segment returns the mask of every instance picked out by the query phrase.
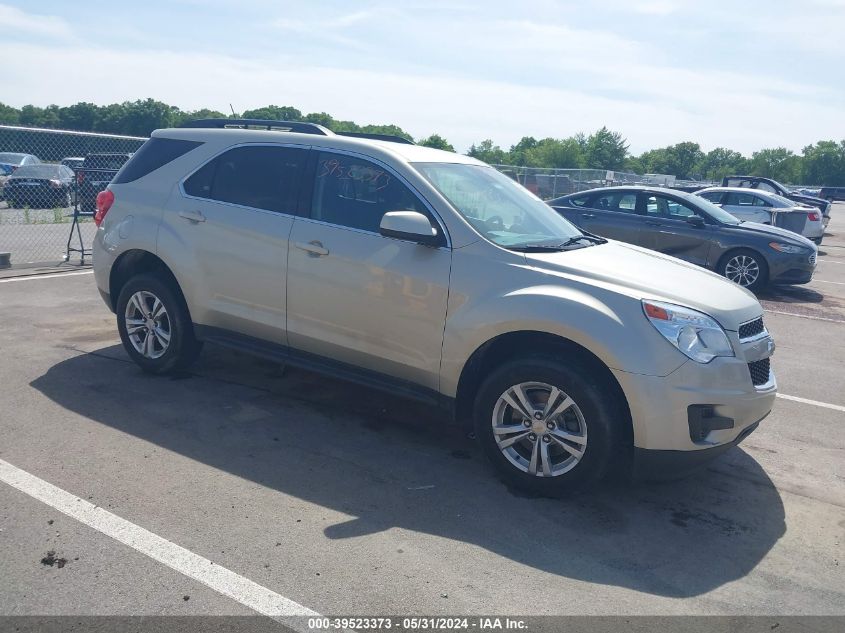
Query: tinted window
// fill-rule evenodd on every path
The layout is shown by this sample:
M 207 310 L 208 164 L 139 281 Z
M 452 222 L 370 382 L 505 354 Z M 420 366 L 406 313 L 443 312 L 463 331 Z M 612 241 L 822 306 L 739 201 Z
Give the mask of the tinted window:
M 706 192 L 698 195 L 703 198 L 711 202 L 715 203 L 719 203 L 721 199 L 723 194 L 720 192 Z
M 725 200 L 725 205 L 753 207 L 751 206 L 763 207 L 772 206 L 760 197 L 750 193 L 731 192 L 726 195 Z
M 779 193 L 779 189 L 765 182 L 758 182 L 756 188 L 765 191 L 775 193 Z
M 288 213 L 295 213 L 299 186 L 307 156 L 307 150 L 294 148 L 266 146 L 245 146 L 229 150 L 204 166 L 190 177 L 184 184 L 185 194 L 244 206 Z
M 416 195 L 393 175 L 375 164 L 359 159 L 341 155 L 320 152 L 318 159 L 311 217 L 328 223 L 377 232 L 383 215 L 388 211 L 413 210 L 429 215 L 427 210 Z
M 611 192 L 596 196 L 592 201 L 591 207 L 602 210 L 615 211 L 627 213 L 636 213 L 636 194 L 629 192 Z
M 20 166 L 13 174 L 12 177 L 18 179 L 23 178 L 46 179 L 65 179 L 73 177 L 73 172 L 67 167 L 63 165 L 37 164 Z
M 83 164 L 84 168 L 95 169 L 118 170 L 129 160 L 130 154 L 93 154 L 85 157 Z
M 163 138 L 151 138 L 141 147 L 123 167 L 113 180 L 113 183 L 118 184 L 132 182 L 144 176 L 192 150 L 202 144 L 201 142 Z
M 588 202 L 591 196 L 587 195 L 588 196 L 581 196 L 573 198 L 569 198 L 569 204 L 579 207 L 584 207 Z
M 646 198 L 646 211 L 649 216 L 660 216 L 672 219 L 685 219 L 693 215 L 698 215 L 706 219 L 705 215 L 701 213 L 693 206 L 672 198 L 654 195 L 651 195 Z

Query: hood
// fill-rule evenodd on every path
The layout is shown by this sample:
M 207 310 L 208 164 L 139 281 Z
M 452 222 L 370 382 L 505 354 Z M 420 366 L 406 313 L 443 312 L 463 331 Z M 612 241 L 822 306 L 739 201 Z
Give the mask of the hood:
M 525 253 L 528 264 L 553 275 L 560 274 L 590 285 L 599 285 L 637 299 L 654 299 L 689 307 L 712 316 L 727 330 L 736 331 L 740 324 L 759 317 L 762 313 L 762 307 L 751 292 L 716 274 L 673 257 L 632 245 L 612 240 L 605 244 L 561 252 L 543 253 Z
M 743 222 L 739 225 L 723 225 L 723 228 L 735 231 L 746 231 L 758 234 L 764 234 L 780 241 L 802 247 L 812 250 L 816 248 L 813 242 L 799 234 L 779 227 L 752 222 Z

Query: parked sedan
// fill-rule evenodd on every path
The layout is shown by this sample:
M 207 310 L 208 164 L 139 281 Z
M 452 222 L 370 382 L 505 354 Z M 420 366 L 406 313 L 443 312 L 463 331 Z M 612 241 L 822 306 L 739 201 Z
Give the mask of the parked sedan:
M 4 187 L 4 193 L 9 208 L 20 208 L 25 207 L 42 208 L 66 207 L 72 205 L 73 179 L 74 175 L 72 170 L 63 165 L 51 164 L 34 164 L 20 167 L 10 176 Z
M 817 207 L 822 213 L 824 226 L 828 225 L 830 217 L 831 203 L 827 200 L 814 196 L 798 193 L 791 190 L 773 179 L 755 176 L 726 176 L 721 183 L 721 187 L 737 187 L 755 189 L 777 194 L 800 204 Z
M 822 214 L 817 208 L 796 203 L 779 195 L 760 190 L 729 187 L 710 187 L 694 193 L 719 206 L 741 220 L 776 226 L 801 234 L 817 244 L 821 244 L 825 229 L 822 218 Z
M 756 290 L 770 283 L 800 284 L 810 282 L 816 265 L 817 247 L 804 237 L 778 227 L 743 221 L 703 198 L 671 189 L 632 186 L 603 188 L 569 195 L 547 202 L 567 219 L 586 231 L 609 238 L 635 244 L 673 256 L 712 270 L 749 289 Z
M 40 164 L 41 160 L 37 157 L 31 154 L 10 152 L 0 152 L 0 164 L 11 166 L 13 171 L 22 166 L 29 165 Z
M 5 184 L 8 179 L 14 171 L 11 165 L 0 163 L 0 200 L 4 200 L 5 198 L 4 190 Z

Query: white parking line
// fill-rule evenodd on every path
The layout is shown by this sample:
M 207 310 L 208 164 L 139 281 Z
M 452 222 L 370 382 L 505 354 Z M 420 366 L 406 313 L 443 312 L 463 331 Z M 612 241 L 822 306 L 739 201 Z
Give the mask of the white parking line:
M 830 263 L 834 264 L 845 265 L 845 262 L 835 261 L 829 260 L 825 258 L 826 259 L 819 259 L 818 262 L 827 264 Z
M 259 613 L 270 617 L 299 616 L 317 616 L 317 613 L 205 558 L 175 544 L 151 532 L 49 483 L 5 461 L 0 458 L 0 480 L 78 521 L 191 578 Z
M 815 320 L 838 323 L 845 323 L 845 319 L 838 319 L 808 315 L 774 310 L 764 309 L 764 313 L 765 312 L 782 315 L 791 316 L 808 319 Z
M 35 274 L 24 276 L 0 279 L 0 283 L 6 283 L 27 281 L 47 279 L 50 279 L 58 277 L 75 276 L 80 275 L 93 274 L 93 270 L 88 270 L 84 271 L 65 272 L 57 273 Z
M 845 406 L 837 405 L 818 401 L 784 394 L 778 393 L 777 397 L 784 399 L 806 404 L 817 406 L 834 410 L 845 412 Z
M 845 285 L 845 282 L 839 282 L 816 279 L 813 281 L 824 283 L 840 285 Z

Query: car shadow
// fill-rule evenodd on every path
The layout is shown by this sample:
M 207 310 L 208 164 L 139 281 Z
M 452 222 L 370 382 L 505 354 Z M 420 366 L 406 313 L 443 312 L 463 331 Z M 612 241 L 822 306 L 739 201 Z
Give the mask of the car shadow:
M 749 574 L 785 532 L 784 509 L 779 493 L 760 465 L 742 449 L 732 449 L 708 468 L 684 480 L 658 484 L 609 483 L 590 492 L 560 500 L 533 498 L 509 489 L 493 477 L 479 450 L 458 428 L 445 424 L 440 411 L 350 384 L 275 365 L 209 345 L 193 372 L 169 377 L 145 376 L 116 345 L 61 361 L 30 384 L 63 408 L 208 465 L 355 518 L 327 527 L 323 533 L 331 541 L 378 533 L 396 527 L 473 545 L 547 573 L 669 597 L 697 596 Z
M 773 285 L 760 290 L 756 293 L 757 299 L 786 303 L 823 303 L 825 299 L 825 295 L 813 289 L 804 286 L 790 285 Z

